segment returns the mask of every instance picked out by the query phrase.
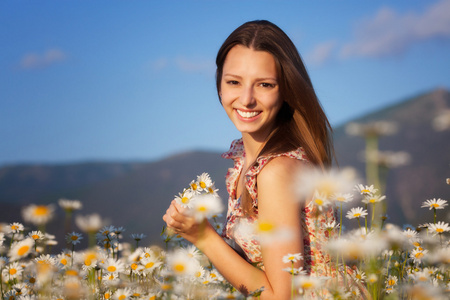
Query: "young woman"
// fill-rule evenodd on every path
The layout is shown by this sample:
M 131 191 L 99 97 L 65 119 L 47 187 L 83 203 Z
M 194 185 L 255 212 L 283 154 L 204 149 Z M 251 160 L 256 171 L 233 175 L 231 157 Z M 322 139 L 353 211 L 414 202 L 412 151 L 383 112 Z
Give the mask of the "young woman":
M 227 188 L 229 195 L 227 222 L 222 236 L 218 235 L 209 223 L 197 224 L 182 207 L 172 202 L 163 218 L 167 225 L 200 249 L 231 284 L 244 293 L 265 287 L 260 299 L 290 299 L 291 275 L 282 269 L 290 266 L 283 262 L 283 256 L 301 252 L 305 259 L 295 262 L 296 269 L 301 266 L 312 276 L 327 276 L 325 263 L 330 259 L 320 251 L 320 241 L 325 238 L 325 232 L 317 230 L 314 222 L 334 219 L 333 211 L 322 212 L 318 218 L 311 204 L 299 201 L 294 187 L 296 175 L 313 166 L 324 168 L 330 166 L 332 149 L 330 138 L 330 125 L 322 109 L 296 47 L 285 33 L 275 25 L 267 21 L 253 21 L 244 24 L 235 30 L 226 40 L 218 52 L 216 80 L 219 98 L 225 111 L 235 126 L 242 134 L 242 138 L 233 142 L 230 149 L 222 157 L 234 159 L 234 168 L 227 173 Z M 257 237 L 239 229 L 238 224 L 252 225 L 256 222 L 263 222 L 272 226 L 289 230 L 292 238 L 271 243 L 259 243 Z

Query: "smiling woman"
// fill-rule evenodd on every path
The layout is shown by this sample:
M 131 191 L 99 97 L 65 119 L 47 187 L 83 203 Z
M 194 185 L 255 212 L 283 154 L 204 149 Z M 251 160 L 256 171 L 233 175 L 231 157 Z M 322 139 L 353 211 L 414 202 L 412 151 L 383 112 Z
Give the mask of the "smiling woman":
M 317 98 L 307 72 L 293 43 L 281 29 L 267 21 L 254 21 L 243 24 L 228 37 L 220 49 L 216 61 L 217 66 L 216 81 L 219 98 L 227 115 L 242 135 L 241 139 L 233 141 L 230 149 L 222 157 L 234 159 L 234 167 L 227 173 L 227 189 L 229 194 L 227 220 L 221 237 L 206 220 L 200 223 L 189 215 L 187 208 L 173 201 L 163 218 L 168 226 L 199 248 L 230 283 L 246 295 L 250 291 L 262 291 L 260 299 L 288 299 L 293 296 L 290 284 L 290 273 L 285 271 L 286 255 L 302 258 L 288 261 L 300 272 L 313 276 L 329 276 L 326 265 L 331 260 L 321 249 L 326 238 L 333 233 L 317 228 L 315 224 L 335 221 L 333 210 L 319 211 L 310 203 L 303 205 L 294 189 L 295 175 L 306 172 L 312 165 L 324 169 L 332 163 L 332 147 L 329 137 L 330 126 Z M 268 233 L 277 233 L 276 243 Z M 249 226 L 258 229 L 253 232 L 246 230 Z

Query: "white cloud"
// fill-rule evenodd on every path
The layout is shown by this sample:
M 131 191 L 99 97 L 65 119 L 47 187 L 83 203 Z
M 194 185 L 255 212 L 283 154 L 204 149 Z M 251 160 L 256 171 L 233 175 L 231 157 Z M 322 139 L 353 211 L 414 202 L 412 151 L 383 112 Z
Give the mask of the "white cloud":
M 324 42 L 315 46 L 315 48 L 311 52 L 306 55 L 306 60 L 309 66 L 309 64 L 318 65 L 322 65 L 329 61 L 331 58 L 332 60 L 333 52 L 336 47 L 336 41 L 332 40 L 334 41 L 330 41 Z
M 44 68 L 56 63 L 64 61 L 68 56 L 62 51 L 58 49 L 54 48 L 55 49 L 48 49 L 45 53 L 41 54 L 33 53 L 29 53 L 23 56 L 20 62 L 20 68 L 25 69 L 31 69 Z
M 214 73 L 215 71 L 215 65 L 213 61 L 205 59 L 195 59 L 183 57 L 179 57 L 175 59 L 175 63 L 178 68 L 182 71 L 190 73 Z
M 343 58 L 354 56 L 379 57 L 397 55 L 405 53 L 409 48 L 418 43 L 431 40 L 440 39 L 450 39 L 450 1 L 443 0 L 433 4 L 419 14 L 411 12 L 403 14 L 399 14 L 390 8 L 386 7 L 379 10 L 373 17 L 362 20 L 357 26 L 355 33 L 355 39 L 342 47 L 340 53 Z

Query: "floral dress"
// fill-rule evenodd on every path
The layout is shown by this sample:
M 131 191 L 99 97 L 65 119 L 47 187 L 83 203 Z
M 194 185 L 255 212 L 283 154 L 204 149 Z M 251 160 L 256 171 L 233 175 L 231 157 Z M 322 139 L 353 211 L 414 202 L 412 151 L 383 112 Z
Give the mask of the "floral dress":
M 240 202 L 240 198 L 236 199 L 237 196 L 236 191 L 238 179 L 243 167 L 245 154 L 242 139 L 232 141 L 230 150 L 221 155 L 224 158 L 234 160 L 234 167 L 229 169 L 226 178 L 226 182 L 227 190 L 229 195 L 227 216 L 225 225 L 223 229 L 222 236 L 233 246 L 237 246 L 244 252 L 246 260 L 259 268 L 264 269 L 261 251 L 261 247 L 255 236 L 245 231 L 237 230 L 238 224 L 251 225 L 257 220 L 258 208 L 256 178 L 259 173 L 266 164 L 275 157 L 284 156 L 309 162 L 302 148 L 285 153 L 260 157 L 258 158 L 256 163 L 249 169 L 245 175 L 245 185 L 252 199 L 253 209 L 255 213 L 253 217 L 244 214 Z M 324 224 L 337 219 L 333 209 L 319 213 L 311 203 L 302 208 L 301 215 L 301 219 L 304 249 L 303 253 L 304 259 L 304 269 L 312 276 L 330 276 L 330 257 L 324 253 L 322 248 L 329 237 L 329 233 L 325 228 Z

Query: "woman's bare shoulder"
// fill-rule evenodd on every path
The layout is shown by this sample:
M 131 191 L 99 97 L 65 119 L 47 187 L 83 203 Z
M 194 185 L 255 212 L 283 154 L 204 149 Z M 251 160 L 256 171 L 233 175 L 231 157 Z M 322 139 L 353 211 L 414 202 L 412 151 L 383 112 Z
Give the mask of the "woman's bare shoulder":
M 274 180 L 284 180 L 287 178 L 292 178 L 293 175 L 297 175 L 311 167 L 309 163 L 305 161 L 285 156 L 280 156 L 272 159 L 265 165 L 260 172 L 258 176 L 258 181 L 260 180 L 265 181 L 265 179 Z

